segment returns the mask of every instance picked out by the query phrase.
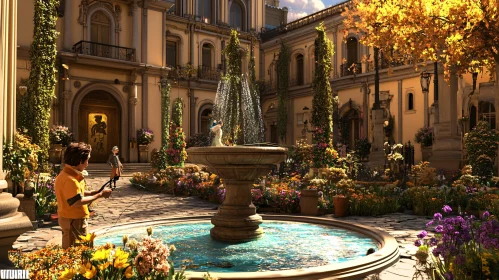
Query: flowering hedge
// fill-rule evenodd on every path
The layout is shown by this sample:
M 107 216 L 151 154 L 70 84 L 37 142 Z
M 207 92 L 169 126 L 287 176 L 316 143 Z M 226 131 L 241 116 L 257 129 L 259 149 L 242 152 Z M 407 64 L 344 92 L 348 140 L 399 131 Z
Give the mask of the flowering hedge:
M 425 274 L 430 278 L 435 272 L 440 279 L 496 279 L 499 274 L 499 223 L 496 217 L 492 216 L 487 212 L 482 215 L 481 219 L 471 216 L 443 217 L 443 215 L 448 214 L 452 211 L 451 207 L 446 205 L 442 208 L 443 214 L 439 212 L 434 214 L 433 220 L 428 223 L 427 227 L 433 225 L 436 233 L 434 237 L 430 237 L 427 231 L 423 231 L 419 234 L 414 246 L 418 246 L 417 259 L 417 267 L 416 276 Z
M 77 280 L 90 279 L 94 280 L 129 279 L 149 279 L 182 280 L 187 279 L 183 271 L 175 272 L 171 256 L 176 249 L 173 245 L 169 247 L 160 240 L 152 237 L 152 228 L 147 228 L 148 236 L 144 237 L 142 241 L 128 240 L 128 236 L 123 236 L 123 247 L 115 247 L 112 243 L 93 248 L 93 242 L 96 234 L 89 234 L 85 236 L 80 236 L 80 246 L 71 247 L 67 249 L 63 249 L 57 246 L 47 247 L 35 252 L 25 253 L 14 251 L 9 252 L 9 258 L 16 268 L 30 270 L 30 279 L 42 280 L 51 279 L 67 280 L 72 279 Z
M 470 164 L 473 168 L 472 173 L 481 177 L 482 181 L 490 179 L 492 173 L 493 165 L 497 150 L 499 138 L 499 133 L 495 130 L 490 128 L 489 123 L 481 120 L 473 130 L 465 135 L 464 140 Z

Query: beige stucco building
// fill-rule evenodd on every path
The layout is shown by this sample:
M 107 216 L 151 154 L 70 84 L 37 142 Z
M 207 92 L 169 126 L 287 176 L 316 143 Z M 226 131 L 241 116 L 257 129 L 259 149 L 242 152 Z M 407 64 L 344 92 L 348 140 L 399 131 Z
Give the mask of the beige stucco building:
M 311 143 L 310 123 L 313 93 L 312 84 L 315 66 L 314 53 L 315 28 L 323 20 L 326 27 L 327 35 L 334 45 L 333 70 L 330 77 L 333 91 L 339 98 L 339 115 L 334 124 L 336 140 L 353 148 L 356 139 L 367 137 L 371 142 L 375 142 L 374 124 L 372 108 L 374 101 L 374 78 L 373 49 L 359 43 L 359 35 L 351 32 L 346 35 L 341 14 L 348 3 L 342 3 L 303 18 L 276 29 L 263 33 L 261 47 L 264 53 L 264 70 L 265 90 L 262 96 L 262 104 L 267 140 L 277 142 L 277 93 L 276 64 L 280 50 L 281 40 L 287 45 L 290 54 L 289 73 L 288 133 L 286 139 L 281 144 L 290 145 L 304 137 Z M 435 77 L 433 63 L 421 64 L 416 71 L 413 65 L 390 65 L 380 56 L 380 98 L 384 122 L 394 126 L 392 130 L 376 142 L 381 143 L 389 140 L 393 143 L 414 143 L 415 134 L 418 129 L 426 125 L 435 127 L 437 140 L 433 147 L 433 161 L 452 161 L 452 168 L 457 168 L 460 160 L 462 147 L 462 133 L 475 125 L 478 120 L 487 119 L 495 129 L 497 120 L 494 108 L 499 106 L 495 84 L 489 81 L 489 74 L 481 74 L 477 77 L 475 94 L 470 95 L 473 90 L 473 79 L 471 74 L 460 77 L 454 77 L 448 82 L 444 81 L 442 66 L 438 68 L 438 102 L 434 102 L 435 91 L 434 84 Z M 424 70 L 432 73 L 431 82 L 428 93 L 423 93 L 419 74 Z M 422 159 L 420 144 L 415 144 L 415 161 Z M 461 122 L 463 115 L 470 120 Z M 367 61 L 363 62 L 363 56 Z
M 57 27 L 60 34 L 57 40 L 57 66 L 59 70 L 56 91 L 57 98 L 53 100 L 51 124 L 65 124 L 72 129 L 76 140 L 88 142 L 94 146 L 92 158 L 96 161 L 105 161 L 113 145 L 121 146 L 121 154 L 126 161 L 134 162 L 138 160 L 136 129 L 149 128 L 155 133 L 156 137 L 149 150 L 160 147 L 160 81 L 162 76 L 166 76 L 172 84 L 171 99 L 183 98 L 183 126 L 187 137 L 196 133 L 207 131 L 218 80 L 224 69 L 225 63 L 221 52 L 232 28 L 240 30 L 241 49 L 249 50 L 253 41 L 257 72 L 259 68 L 260 55 L 257 38 L 258 32 L 265 26 L 265 0 L 198 0 L 194 1 L 176 0 L 67 0 L 61 2 Z M 29 50 L 33 35 L 33 22 L 34 6 L 32 0 L 19 0 L 18 13 L 18 33 L 17 86 L 30 76 Z M 98 133 L 91 128 L 95 125 L 106 128 L 106 134 Z M 242 66 L 247 69 L 247 61 Z

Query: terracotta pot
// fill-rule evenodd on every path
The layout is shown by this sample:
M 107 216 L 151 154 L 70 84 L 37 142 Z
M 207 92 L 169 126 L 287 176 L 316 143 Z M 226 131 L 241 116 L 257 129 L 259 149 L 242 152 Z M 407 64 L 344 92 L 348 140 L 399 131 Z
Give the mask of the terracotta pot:
M 316 216 L 318 212 L 318 207 L 317 209 L 319 196 L 317 190 L 302 190 L 301 193 L 300 203 L 301 213 L 305 215 L 311 215 Z
M 348 198 L 343 196 L 334 196 L 333 198 L 333 202 L 335 213 L 335 217 L 342 217 L 346 216 L 348 208 Z

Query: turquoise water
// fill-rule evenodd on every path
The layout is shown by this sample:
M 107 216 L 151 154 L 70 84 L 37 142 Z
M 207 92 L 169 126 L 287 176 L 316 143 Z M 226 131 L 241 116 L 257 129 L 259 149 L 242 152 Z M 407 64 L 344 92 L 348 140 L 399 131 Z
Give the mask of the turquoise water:
M 162 239 L 165 243 L 175 245 L 176 249 L 173 258 L 175 266 L 180 266 L 183 260 L 189 260 L 185 264 L 190 271 L 231 272 L 256 272 L 306 268 L 344 262 L 365 256 L 368 249 L 373 248 L 378 249 L 378 243 L 369 237 L 344 229 L 312 224 L 303 223 L 266 221 L 261 226 L 265 232 L 263 236 L 257 240 L 236 244 L 219 242 L 211 238 L 209 232 L 212 227 L 210 222 L 176 224 L 172 225 L 161 225 L 153 228 L 153 237 Z M 139 228 L 121 232 L 108 236 L 97 238 L 95 244 L 100 245 L 110 242 L 121 246 L 123 234 L 128 234 L 130 239 L 134 238 L 140 241 L 146 234 L 146 228 Z

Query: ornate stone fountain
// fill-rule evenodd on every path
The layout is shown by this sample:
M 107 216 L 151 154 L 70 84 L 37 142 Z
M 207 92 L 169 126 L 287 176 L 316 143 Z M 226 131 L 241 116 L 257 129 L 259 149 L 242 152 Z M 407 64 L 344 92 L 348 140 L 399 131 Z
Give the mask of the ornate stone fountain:
M 225 199 L 223 203 L 219 208 L 218 212 L 211 220 L 214 226 L 211 230 L 211 236 L 217 240 L 231 242 L 239 242 L 251 240 L 259 237 L 264 232 L 259 226 L 262 222 L 262 217 L 256 213 L 256 209 L 252 202 L 251 188 L 256 178 L 268 174 L 271 169 L 273 164 L 278 164 L 285 160 L 286 149 L 277 147 L 258 147 L 232 146 L 230 147 L 201 147 L 188 149 L 188 161 L 203 164 L 209 167 L 209 169 L 221 178 L 226 190 Z

